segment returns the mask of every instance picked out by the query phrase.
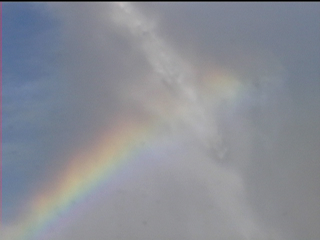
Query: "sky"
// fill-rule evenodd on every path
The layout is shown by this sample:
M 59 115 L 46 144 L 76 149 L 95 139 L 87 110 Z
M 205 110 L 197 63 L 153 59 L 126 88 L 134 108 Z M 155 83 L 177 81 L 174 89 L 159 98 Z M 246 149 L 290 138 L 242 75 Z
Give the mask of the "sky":
M 320 3 L 305 2 L 278 3 L 231 3 L 223 2 L 201 3 L 63 3 L 2 3 L 2 207 L 1 240 L 140 239 L 295 240 L 320 238 L 320 174 Z

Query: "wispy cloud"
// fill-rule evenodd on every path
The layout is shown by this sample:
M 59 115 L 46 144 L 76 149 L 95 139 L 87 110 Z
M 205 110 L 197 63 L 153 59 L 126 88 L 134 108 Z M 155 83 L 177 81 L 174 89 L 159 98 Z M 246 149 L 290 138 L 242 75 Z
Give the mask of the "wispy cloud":
M 317 162 L 319 137 L 319 83 L 317 25 L 319 4 L 247 3 L 55 3 L 33 6 L 31 10 L 42 14 L 33 20 L 26 11 L 18 15 L 30 21 L 45 19 L 46 12 L 56 25 L 45 24 L 25 32 L 29 50 L 23 49 L 21 40 L 8 44 L 15 34 L 7 29 L 8 36 L 3 91 L 3 150 L 5 219 L 5 239 L 12 239 L 14 232 L 24 231 L 19 222 L 28 221 L 32 203 L 36 197 L 50 198 L 42 192 L 49 193 L 53 182 L 62 178 L 74 152 L 87 153 L 98 135 L 126 116 L 147 116 L 157 120 L 157 124 L 164 127 L 161 135 L 154 137 L 168 143 L 155 148 L 138 162 L 130 163 L 124 172 L 130 180 L 120 180 L 120 173 L 110 186 L 101 189 L 102 193 L 88 199 L 86 210 L 78 212 L 80 217 L 61 228 L 56 227 L 48 228 L 42 236 L 46 239 L 103 239 L 107 238 L 126 239 L 158 238 L 195 239 L 314 239 L 320 234 L 316 224 L 319 220 Z M 24 24 L 8 18 L 8 24 L 21 34 Z M 95 159 L 74 160 L 79 166 Z M 9 200 L 21 195 L 27 202 Z M 8 11 L 19 11 L 8 4 Z M 20 51 L 15 51 L 13 45 L 20 46 Z

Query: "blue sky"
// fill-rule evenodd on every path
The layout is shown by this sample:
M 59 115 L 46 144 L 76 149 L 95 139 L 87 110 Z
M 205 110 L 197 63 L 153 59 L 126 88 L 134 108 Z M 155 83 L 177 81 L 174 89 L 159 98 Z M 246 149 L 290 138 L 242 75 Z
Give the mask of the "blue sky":
M 181 105 L 189 109 L 179 123 L 167 123 L 174 133 L 193 146 L 181 148 L 170 157 L 175 167 L 166 161 L 157 169 L 117 186 L 125 196 L 114 194 L 100 209 L 92 207 L 85 220 L 72 223 L 53 239 L 102 239 L 107 234 L 101 221 L 112 221 L 105 216 L 110 212 L 116 216 L 115 221 L 124 225 L 111 229 L 110 236 L 119 236 L 120 239 L 130 239 L 124 232 L 141 232 L 130 227 L 125 219 L 125 212 L 132 212 L 133 218 L 140 222 L 140 214 L 134 215 L 133 209 L 142 209 L 145 202 L 137 192 L 142 188 L 150 197 L 150 211 L 161 217 L 150 226 L 148 236 L 154 236 L 158 227 L 167 226 L 168 235 L 197 239 L 201 231 L 205 232 L 201 239 L 210 239 L 210 229 L 195 229 L 192 233 L 186 230 L 190 225 L 198 226 L 199 221 L 211 221 L 220 235 L 216 237 L 234 237 L 227 234 L 235 223 L 225 215 L 235 214 L 238 205 L 244 212 L 253 212 L 262 235 L 276 230 L 283 240 L 318 239 L 320 234 L 317 224 L 320 221 L 320 3 L 132 3 L 132 13 L 108 3 L 2 3 L 2 220 L 4 225 L 5 240 L 10 240 L 11 233 L 19 229 L 21 219 L 27 218 L 30 213 L 29 205 L 49 179 L 59 179 L 59 170 L 66 165 L 66 156 L 90 143 L 104 126 L 108 126 L 114 116 L 130 111 L 139 114 L 142 110 L 167 121 L 166 111 L 160 108 L 153 91 L 177 113 Z M 189 90 L 201 99 L 205 99 L 199 84 L 208 72 L 213 71 L 221 66 L 249 90 L 242 92 L 238 100 L 223 99 L 227 103 L 212 110 L 207 99 L 200 105 L 185 93 Z M 233 196 L 232 173 L 243 182 L 246 201 L 234 203 L 234 213 L 225 212 L 218 203 L 221 199 L 210 196 L 210 193 L 222 191 L 216 182 L 223 182 L 225 189 L 230 189 L 230 196 Z M 207 156 L 203 146 L 208 136 L 214 138 L 215 145 L 220 137 L 229 151 L 223 164 L 215 159 L 209 167 L 205 161 L 193 162 L 187 156 L 194 156 L 194 159 L 216 158 L 217 155 Z M 201 211 L 207 211 L 202 203 L 217 205 L 218 211 L 201 219 Z M 180 223 L 170 222 L 184 211 L 189 212 L 191 220 L 183 220 Z M 179 83 L 170 72 L 171 67 L 185 82 L 191 78 L 190 85 Z M 245 226 L 240 226 L 235 239 L 243 239 Z M 162 213 L 171 208 L 178 210 L 167 219 Z M 155 196 L 161 196 L 162 209 L 157 208 Z M 184 157 L 194 171 L 189 172 L 183 164 Z M 121 201 L 124 210 L 111 210 Z M 180 200 L 192 195 L 181 208 Z M 219 176 L 210 180 L 210 169 Z M 162 85 L 155 81 L 159 78 L 168 82 Z M 126 197 L 136 199 L 130 203 L 125 201 Z M 225 225 L 219 226 L 219 219 L 224 219 Z M 194 190 L 200 186 L 209 191 Z M 187 173 L 192 175 L 192 181 L 186 177 Z M 204 181 L 200 173 L 209 177 Z M 96 224 L 95 231 L 89 223 Z M 203 111 L 203 123 L 199 112 Z M 217 151 L 214 146 L 209 152 Z M 166 66 L 163 59 L 169 59 Z
M 43 169 L 45 164 L 42 159 L 50 154 L 50 150 L 47 145 L 41 139 L 50 128 L 46 122 L 50 121 L 54 107 L 53 90 L 55 86 L 49 82 L 58 74 L 55 70 L 57 65 L 57 47 L 59 46 L 58 23 L 55 19 L 51 18 L 34 5 L 29 3 L 4 3 L 3 6 L 3 46 L 3 82 L 3 195 L 3 219 L 5 222 L 14 219 L 19 210 L 17 208 L 32 189 L 31 183 L 33 179 L 39 179 L 41 172 L 34 169 Z

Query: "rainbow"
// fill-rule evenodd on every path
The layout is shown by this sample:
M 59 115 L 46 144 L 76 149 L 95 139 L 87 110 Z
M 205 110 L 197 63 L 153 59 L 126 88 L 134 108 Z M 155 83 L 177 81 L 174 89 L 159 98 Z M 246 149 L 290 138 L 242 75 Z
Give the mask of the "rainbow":
M 113 127 L 101 134 L 91 146 L 83 150 L 76 153 L 66 161 L 67 165 L 62 170 L 58 178 L 43 189 L 32 200 L 31 213 L 24 221 L 21 225 L 19 233 L 12 239 L 21 240 L 41 239 L 42 234 L 53 224 L 55 224 L 63 214 L 69 212 L 74 206 L 75 201 L 80 202 L 84 197 L 93 193 L 97 188 L 105 183 L 121 169 L 132 159 L 139 157 L 139 154 L 148 147 L 147 142 L 149 142 L 151 137 L 154 136 L 157 130 L 155 120 L 140 117 L 122 116 Z
M 102 131 L 101 135 L 96 137 L 95 142 L 90 145 L 76 151 L 71 156 L 66 159 L 66 165 L 60 170 L 59 177 L 45 184 L 45 188 L 41 189 L 37 195 L 32 197 L 32 204 L 29 208 L 30 212 L 21 224 L 18 231 L 15 236 L 9 238 L 16 240 L 28 240 L 45 239 L 44 236 L 50 227 L 57 225 L 62 222 L 65 225 L 69 225 L 63 221 L 71 221 L 72 216 L 81 210 L 75 202 L 79 202 L 87 196 L 94 194 L 100 187 L 106 184 L 130 162 L 140 157 L 148 148 L 152 148 L 152 144 L 157 144 L 156 138 L 159 138 L 159 134 L 162 130 L 163 122 L 159 116 L 151 116 L 142 112 L 139 116 L 129 114 L 125 115 L 121 115 L 114 119 L 115 124 Z M 237 79 L 229 76 L 225 73 L 219 73 L 204 77 L 199 90 L 204 96 L 210 87 L 214 88 L 213 95 L 208 93 L 209 98 L 205 101 L 217 101 L 211 97 L 221 94 L 232 101 L 237 101 L 236 97 L 243 89 L 239 84 Z M 165 120 L 169 122 L 181 117 L 182 112 L 177 109 L 172 109 L 167 114 L 171 116 Z M 162 95 L 161 99 L 156 99 L 156 103 L 164 104 L 163 108 L 168 109 L 172 107 L 172 101 L 166 102 Z
M 169 94 L 167 89 L 156 88 L 152 94 L 142 101 L 145 107 L 149 104 L 152 114 L 141 113 L 140 117 L 136 114 L 121 115 L 114 120 L 114 124 L 101 131 L 101 136 L 97 136 L 94 143 L 76 151 L 66 158 L 66 163 L 60 171 L 59 175 L 46 184 L 31 200 L 30 212 L 23 220 L 19 226 L 19 231 L 9 240 L 26 240 L 47 239 L 43 237 L 51 226 L 56 225 L 60 222 L 68 221 L 69 217 L 82 210 L 73 202 L 79 202 L 87 196 L 94 194 L 99 188 L 107 183 L 130 162 L 140 157 L 149 148 L 156 144 L 163 125 L 179 122 L 189 117 L 194 120 L 194 112 L 198 106 L 198 102 L 185 101 L 188 95 L 181 91 L 181 100 Z M 239 98 L 247 92 L 248 84 L 244 85 L 230 70 L 219 67 L 208 66 L 209 71 L 205 71 L 198 82 L 193 82 L 191 88 L 199 95 L 205 110 L 214 108 L 223 102 L 239 104 Z M 169 50 L 164 51 L 166 57 L 162 59 L 163 51 L 167 47 L 160 45 L 161 41 L 153 41 L 156 36 L 149 28 L 147 22 L 128 5 L 121 4 L 119 5 L 128 16 L 127 24 L 131 30 L 144 33 L 145 28 L 152 34 L 143 41 L 156 50 L 152 51 L 148 48 L 143 51 L 156 72 L 162 72 L 167 69 L 171 69 L 170 63 L 175 60 L 171 55 Z M 161 73 L 162 78 L 173 78 L 170 74 Z

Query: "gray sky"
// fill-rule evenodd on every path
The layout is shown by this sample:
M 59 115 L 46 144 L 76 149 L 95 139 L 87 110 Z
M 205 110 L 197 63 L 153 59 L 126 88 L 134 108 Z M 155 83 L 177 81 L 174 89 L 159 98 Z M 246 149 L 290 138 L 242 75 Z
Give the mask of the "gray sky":
M 3 3 L 3 161 L 3 226 L 4 240 L 14 239 L 16 232 L 21 232 L 19 239 L 38 239 L 36 234 L 28 235 L 22 224 L 32 222 L 34 203 L 40 195 L 48 199 L 53 185 L 69 175 L 64 175 L 75 152 L 86 156 L 100 135 L 112 129 L 119 122 L 133 122 L 138 118 L 152 119 L 152 129 L 161 129 L 147 141 L 145 149 L 101 185 L 93 192 L 84 195 L 84 200 L 74 199 L 75 203 L 40 232 L 39 239 L 173 239 L 267 239 L 284 240 L 319 239 L 320 205 L 320 124 L 320 3 L 142 3 L 126 4 L 96 3 Z M 91 157 L 73 161 L 80 167 L 94 161 Z

